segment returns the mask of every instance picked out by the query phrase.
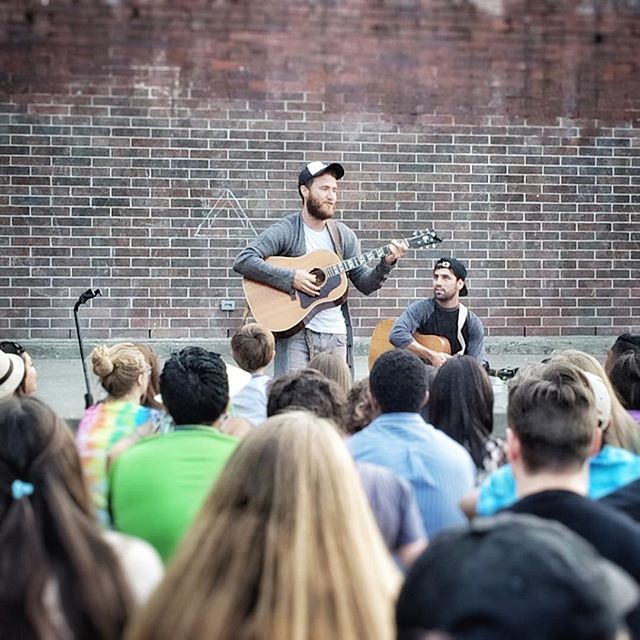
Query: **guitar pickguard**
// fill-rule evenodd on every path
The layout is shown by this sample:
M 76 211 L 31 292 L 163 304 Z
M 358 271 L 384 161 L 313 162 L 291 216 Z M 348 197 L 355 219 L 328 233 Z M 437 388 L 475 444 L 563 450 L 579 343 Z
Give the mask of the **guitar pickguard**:
M 340 274 L 327 279 L 322 287 L 318 296 L 311 296 L 298 290 L 300 305 L 302 309 L 307 309 L 314 303 L 325 298 L 335 289 L 340 285 L 341 281 Z

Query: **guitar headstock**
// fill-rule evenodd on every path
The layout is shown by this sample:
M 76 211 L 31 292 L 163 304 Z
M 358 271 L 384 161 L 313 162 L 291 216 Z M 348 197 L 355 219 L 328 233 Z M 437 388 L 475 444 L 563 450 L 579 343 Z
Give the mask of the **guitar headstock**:
M 442 239 L 438 237 L 436 231 L 429 229 L 417 230 L 410 237 L 405 240 L 407 244 L 408 248 L 432 247 L 442 242 Z

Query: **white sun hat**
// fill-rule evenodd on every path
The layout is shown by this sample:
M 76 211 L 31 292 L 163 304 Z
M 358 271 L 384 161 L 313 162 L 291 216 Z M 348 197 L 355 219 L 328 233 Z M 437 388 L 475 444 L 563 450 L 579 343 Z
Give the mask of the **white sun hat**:
M 12 354 L 7 354 L 0 350 L 0 399 L 13 394 L 20 385 L 25 375 L 25 365 L 22 357 Z

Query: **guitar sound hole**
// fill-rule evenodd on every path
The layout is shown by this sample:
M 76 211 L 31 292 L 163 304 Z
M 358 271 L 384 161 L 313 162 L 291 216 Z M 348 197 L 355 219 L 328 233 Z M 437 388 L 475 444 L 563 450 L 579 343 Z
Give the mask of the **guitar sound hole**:
M 326 275 L 322 270 L 318 268 L 313 268 L 315 269 L 310 270 L 310 272 L 315 278 L 315 284 L 318 286 L 322 286 L 324 283 L 326 279 Z

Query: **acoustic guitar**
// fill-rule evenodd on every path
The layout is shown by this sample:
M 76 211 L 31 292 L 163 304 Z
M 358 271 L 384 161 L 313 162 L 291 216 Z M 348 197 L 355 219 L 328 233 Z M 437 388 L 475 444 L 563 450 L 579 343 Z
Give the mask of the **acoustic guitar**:
M 377 359 L 384 353 L 395 348 L 389 340 L 390 333 L 395 321 L 394 319 L 383 319 L 375 327 L 370 341 L 368 359 L 368 366 L 370 371 Z M 426 334 L 414 333 L 413 338 L 420 344 L 425 347 L 434 351 L 451 354 L 451 347 L 448 339 L 441 336 Z
M 316 284 L 322 287 L 318 296 L 312 296 L 300 291 L 284 292 L 263 283 L 245 278 L 243 280 L 243 288 L 248 305 L 256 321 L 273 332 L 280 333 L 289 331 L 321 309 L 341 304 L 348 287 L 346 273 L 375 259 L 380 259 L 390 253 L 389 244 L 381 248 L 344 260 L 331 251 L 322 249 L 313 251 L 303 256 L 295 257 L 272 256 L 264 260 L 267 264 L 281 268 L 292 270 L 302 269 L 310 271 L 316 277 Z M 437 245 L 441 240 L 434 231 L 428 229 L 423 231 L 416 231 L 411 237 L 401 240 L 407 248 L 417 248 Z

